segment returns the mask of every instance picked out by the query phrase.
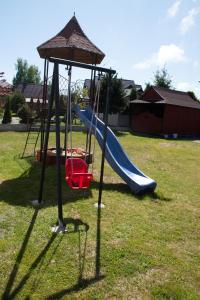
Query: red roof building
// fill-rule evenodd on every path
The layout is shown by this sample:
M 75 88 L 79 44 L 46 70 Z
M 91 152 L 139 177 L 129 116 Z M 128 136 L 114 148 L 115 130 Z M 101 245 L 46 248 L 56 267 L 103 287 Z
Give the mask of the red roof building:
M 188 93 L 164 88 L 156 87 L 153 86 L 144 93 L 142 100 L 135 100 L 131 102 L 131 109 L 132 113 L 131 118 L 131 127 L 134 131 L 144 133 L 154 134 L 165 135 L 177 134 L 183 136 L 196 135 L 200 135 L 200 103 L 194 100 L 190 97 Z
M 4 79 L 0 80 L 0 94 L 1 98 L 2 96 L 6 96 L 12 93 L 13 86 L 10 84 Z
M 10 95 L 12 93 L 13 87 L 12 85 L 8 83 L 5 79 L 1 79 L 3 80 L 0 80 L 0 107 L 3 108 L 5 106 L 6 102 L 6 96 Z

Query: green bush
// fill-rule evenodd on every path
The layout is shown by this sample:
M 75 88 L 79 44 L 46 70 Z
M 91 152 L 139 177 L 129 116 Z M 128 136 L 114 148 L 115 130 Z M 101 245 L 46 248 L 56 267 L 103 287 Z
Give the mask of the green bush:
M 13 93 L 11 97 L 11 110 L 15 113 L 17 113 L 20 108 L 25 104 L 25 100 L 24 96 L 19 92 L 17 91 Z
M 3 118 L 2 123 L 3 124 L 11 123 L 12 119 L 10 107 L 10 101 L 9 96 L 6 101 L 5 109 Z
M 25 124 L 29 122 L 30 122 L 33 117 L 33 115 L 28 105 L 26 104 L 24 104 L 24 105 L 20 107 L 17 113 L 18 117 L 21 119 L 20 123 L 25 123 Z

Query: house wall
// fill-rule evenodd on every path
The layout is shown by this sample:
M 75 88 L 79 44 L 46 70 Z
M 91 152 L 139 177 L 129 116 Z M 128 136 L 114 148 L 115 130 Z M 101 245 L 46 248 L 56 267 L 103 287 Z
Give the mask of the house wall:
M 189 108 L 171 105 L 166 105 L 163 122 L 163 133 L 168 134 L 176 133 L 182 135 L 199 135 L 200 133 L 200 111 L 199 109 Z
M 131 120 L 131 129 L 134 131 L 143 133 L 156 134 L 160 134 L 162 133 L 163 121 L 163 109 L 165 108 L 157 105 L 152 105 L 140 104 L 136 105 L 135 103 L 132 109 Z

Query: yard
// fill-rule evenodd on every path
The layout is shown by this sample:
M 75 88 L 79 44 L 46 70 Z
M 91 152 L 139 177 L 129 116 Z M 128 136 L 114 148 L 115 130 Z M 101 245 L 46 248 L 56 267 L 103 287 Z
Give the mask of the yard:
M 200 170 L 200 144 L 192 141 L 167 140 L 141 137 L 126 133 L 117 134 L 119 139 L 129 156 L 145 174 L 156 180 L 158 185 L 155 194 L 137 197 L 130 193 L 129 189 L 106 163 L 105 170 L 103 200 L 105 207 L 98 216 L 94 205 L 97 201 L 101 151 L 96 145 L 94 172 L 95 179 L 89 191 L 71 191 L 65 183 L 63 169 L 63 186 L 64 214 L 69 230 L 66 234 L 51 234 L 51 228 L 57 221 L 57 210 L 55 198 L 55 166 L 46 168 L 45 195 L 45 204 L 39 209 L 33 208 L 30 201 L 38 198 L 40 165 L 32 159 L 20 159 L 27 133 L 0 132 L 0 224 L 0 248 L 1 252 L 0 269 L 0 288 L 3 299 L 160 299 L 200 299 Z M 74 133 L 74 146 L 83 146 L 85 142 L 85 133 Z M 50 145 L 54 145 L 55 138 L 52 133 Z

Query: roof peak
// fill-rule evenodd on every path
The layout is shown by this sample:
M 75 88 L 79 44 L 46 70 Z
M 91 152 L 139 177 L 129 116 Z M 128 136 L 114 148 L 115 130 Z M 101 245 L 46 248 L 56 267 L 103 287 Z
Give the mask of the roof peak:
M 38 47 L 37 49 L 41 58 L 45 58 L 54 57 L 64 59 L 72 60 L 89 64 L 100 64 L 103 59 L 105 55 L 99 48 L 95 46 L 85 34 L 79 24 L 75 14 L 74 14 L 70 20 L 60 32 L 52 38 Z
M 166 91 L 173 93 L 174 93 L 188 94 L 188 92 L 177 90 L 164 87 L 152 86 L 152 88 L 157 89 L 158 89 Z

